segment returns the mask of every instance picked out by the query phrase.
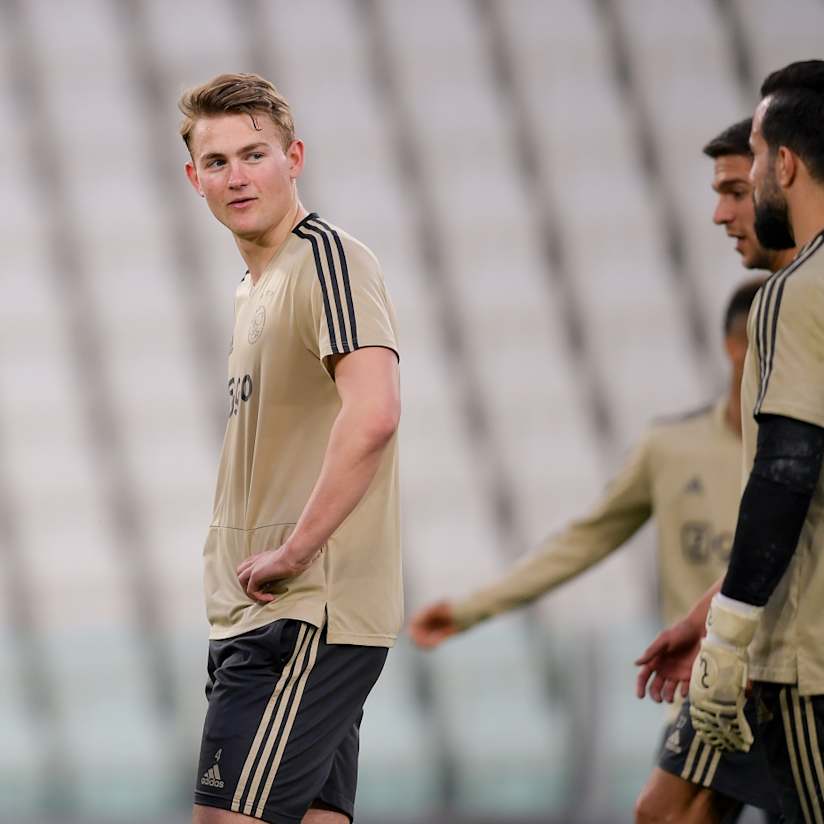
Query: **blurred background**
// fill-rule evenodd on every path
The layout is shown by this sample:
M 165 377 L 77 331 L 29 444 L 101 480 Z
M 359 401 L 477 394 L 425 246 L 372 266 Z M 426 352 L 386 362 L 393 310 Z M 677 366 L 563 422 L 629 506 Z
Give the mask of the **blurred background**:
M 793 60 L 821 56 L 822 0 L 318 0 L 0 0 L 0 173 L 2 177 L 0 353 L 0 821 L 177 824 L 188 817 L 202 717 L 207 643 L 201 584 L 201 560 L 226 409 L 225 376 L 234 290 L 245 269 L 230 239 L 185 182 L 176 101 L 183 89 L 225 71 L 256 71 L 272 79 L 291 102 L 309 160 L 300 188 L 304 204 L 363 240 L 381 259 L 400 319 L 403 381 L 402 472 L 408 610 L 487 582 L 545 534 L 586 510 L 644 426 L 656 416 L 692 409 L 716 397 L 726 380 L 720 340 L 721 308 L 744 272 L 724 231 L 712 226 L 711 164 L 700 148 L 723 128 L 751 113 L 764 75 Z M 427 656 L 401 640 L 366 708 L 358 817 L 361 822 L 625 822 L 654 759 L 664 718 L 660 707 L 635 700 L 633 659 L 657 631 L 654 543 L 648 532 L 594 571 L 527 611 L 489 623 Z

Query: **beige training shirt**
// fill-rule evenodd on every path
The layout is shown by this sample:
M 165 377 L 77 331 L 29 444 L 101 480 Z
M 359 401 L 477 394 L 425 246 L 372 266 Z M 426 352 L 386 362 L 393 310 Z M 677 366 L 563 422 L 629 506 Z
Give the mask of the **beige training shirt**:
M 742 408 L 745 480 L 749 477 L 757 446 L 757 416 L 764 414 L 782 415 L 824 427 L 824 244 L 824 232 L 804 247 L 789 266 L 772 276 L 759 293 L 749 315 L 749 345 L 742 388 Z M 801 695 L 824 694 L 824 494 L 824 479 L 819 480 L 793 559 L 766 606 L 758 631 L 750 649 L 750 676 L 753 680 L 797 684 Z
M 741 441 L 725 421 L 724 401 L 707 409 L 651 426 L 617 477 L 609 485 L 603 498 L 588 515 L 548 538 L 499 581 L 453 605 L 459 625 L 466 627 L 504 611 L 529 602 L 595 564 L 626 542 L 651 516 L 656 522 L 662 620 L 668 624 L 682 616 L 725 570 L 731 548 L 740 494 Z
M 362 501 L 332 536 L 310 568 L 298 577 L 275 584 L 276 601 L 265 605 L 250 600 L 237 581 L 236 566 L 251 554 L 280 546 L 292 531 L 319 476 L 330 432 L 341 405 L 328 365 L 331 356 L 377 345 L 398 351 L 395 316 L 377 259 L 364 245 L 312 213 L 298 224 L 254 285 L 248 273 L 237 289 L 233 340 L 229 360 L 227 425 L 220 461 L 212 521 L 204 551 L 206 604 L 212 639 L 228 638 L 282 618 L 298 619 L 319 626 L 328 618 L 328 642 L 391 647 L 402 622 L 402 588 L 400 551 L 397 435 L 386 448 L 376 475 Z

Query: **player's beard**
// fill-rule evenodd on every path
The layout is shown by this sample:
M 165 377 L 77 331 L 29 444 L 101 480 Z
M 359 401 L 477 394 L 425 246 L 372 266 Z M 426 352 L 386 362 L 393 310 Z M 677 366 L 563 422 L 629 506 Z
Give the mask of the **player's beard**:
M 755 215 L 755 230 L 759 243 L 766 249 L 778 251 L 795 247 L 795 242 L 789 217 L 788 205 L 785 197 L 781 193 L 773 173 L 766 178 L 762 192 L 758 200 L 754 201 Z

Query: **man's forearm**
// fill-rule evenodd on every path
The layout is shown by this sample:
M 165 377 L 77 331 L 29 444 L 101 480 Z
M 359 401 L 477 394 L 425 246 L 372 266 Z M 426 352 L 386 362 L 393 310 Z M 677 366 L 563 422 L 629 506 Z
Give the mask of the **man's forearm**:
M 378 469 L 386 446 L 393 436 L 397 426 L 397 418 L 378 414 L 367 404 L 342 407 L 333 425 L 319 477 L 292 534 L 285 545 L 299 557 L 313 557 L 354 509 L 366 493 Z
M 696 628 L 701 635 L 703 631 L 705 625 L 711 602 L 714 596 L 720 592 L 724 579 L 723 574 L 699 599 L 684 619 Z
M 720 592 L 736 600 L 757 605 L 765 603 L 792 557 L 811 497 L 817 483 L 821 465 L 821 450 L 824 445 L 824 434 L 818 427 L 785 418 L 767 416 L 760 426 L 758 448 L 751 477 L 742 497 L 730 568 L 698 601 L 685 619 L 703 629 L 713 596 Z
M 526 605 L 594 565 L 616 546 L 598 548 L 593 552 L 565 546 L 556 546 L 552 539 L 547 539 L 536 551 L 522 560 L 499 580 L 456 602 L 453 606 L 456 621 L 463 626 L 469 626 L 492 616 Z
M 629 506 L 607 499 L 592 515 L 573 524 L 562 532 L 548 536 L 531 554 L 524 558 L 499 580 L 454 603 L 453 608 L 454 617 L 460 626 L 468 627 L 482 620 L 527 604 L 594 566 L 626 542 L 648 519 L 650 508 L 645 502 Z
M 765 604 L 788 567 L 796 549 L 813 495 L 818 483 L 824 451 L 824 428 L 783 416 L 766 416 L 759 421 L 758 442 L 752 470 L 742 498 L 729 567 L 722 588 L 722 594 L 734 600 L 757 606 Z

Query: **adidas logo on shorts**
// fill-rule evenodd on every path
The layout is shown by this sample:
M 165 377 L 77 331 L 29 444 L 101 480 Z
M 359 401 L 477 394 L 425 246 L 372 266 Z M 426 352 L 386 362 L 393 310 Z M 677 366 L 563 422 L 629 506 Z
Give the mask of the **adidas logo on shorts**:
M 665 743 L 665 748 L 674 753 L 679 754 L 682 750 L 680 743 L 680 731 L 677 729 L 670 734 Z
M 213 787 L 221 789 L 225 787 L 225 783 L 222 779 L 218 765 L 218 762 L 222 753 L 222 748 L 216 753 L 214 766 L 209 769 L 202 777 L 200 783 L 205 786 Z

